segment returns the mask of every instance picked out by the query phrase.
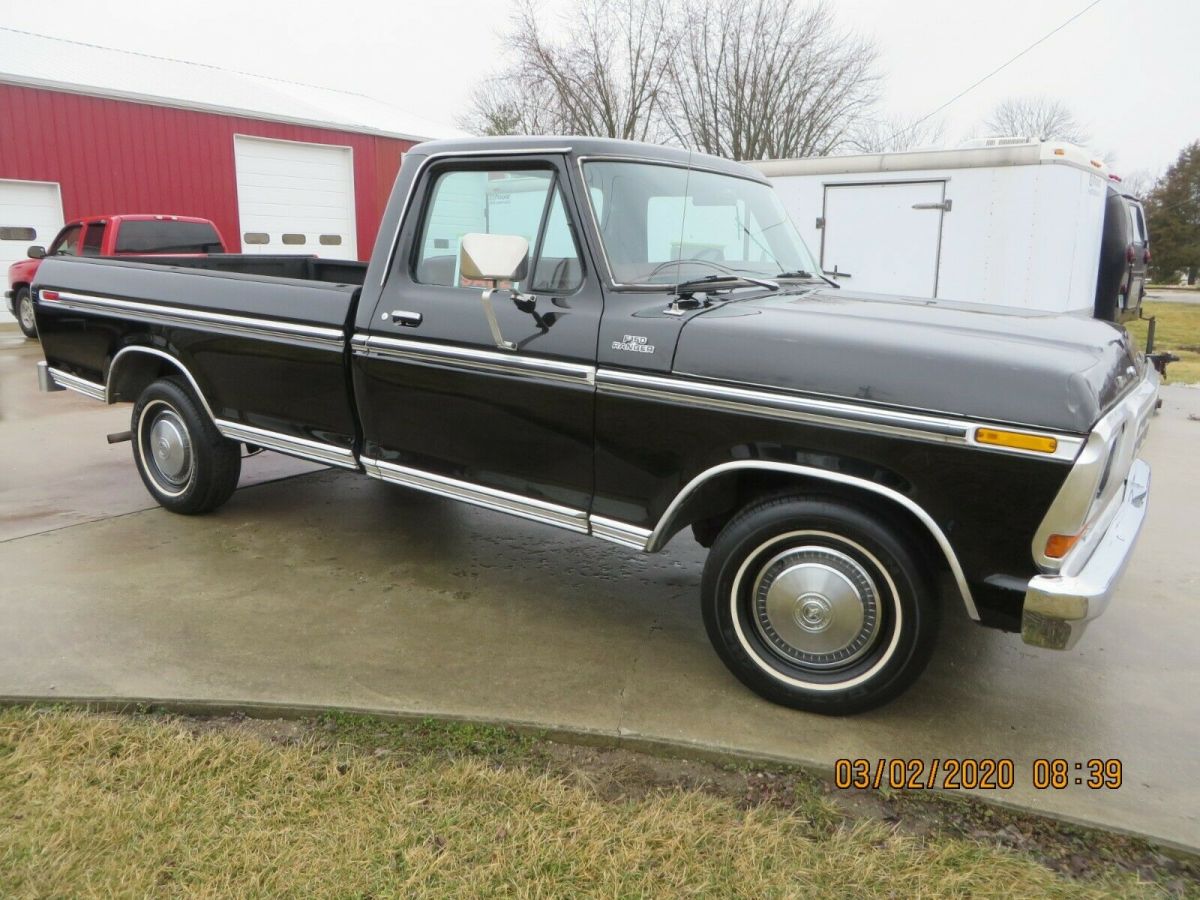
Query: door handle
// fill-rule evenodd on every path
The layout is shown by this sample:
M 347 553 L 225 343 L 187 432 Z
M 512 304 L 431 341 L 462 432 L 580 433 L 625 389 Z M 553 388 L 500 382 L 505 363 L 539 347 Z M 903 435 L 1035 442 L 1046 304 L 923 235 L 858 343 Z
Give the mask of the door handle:
M 414 328 L 419 326 L 423 320 L 423 315 L 418 312 L 399 310 L 394 310 L 389 314 L 384 314 L 383 318 L 390 318 L 393 324 L 397 324 L 406 327 Z
M 946 199 L 940 202 L 920 203 L 913 204 L 912 207 L 915 210 L 941 210 L 945 212 L 951 211 L 952 207 L 952 199 Z

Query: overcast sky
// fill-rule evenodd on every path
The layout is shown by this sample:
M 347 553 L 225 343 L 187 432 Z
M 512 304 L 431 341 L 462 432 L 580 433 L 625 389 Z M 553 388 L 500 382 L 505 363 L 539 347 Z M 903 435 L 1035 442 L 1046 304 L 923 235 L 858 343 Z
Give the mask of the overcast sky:
M 0 25 L 365 93 L 431 119 L 453 122 L 476 82 L 503 67 L 505 48 L 500 37 L 512 9 L 506 0 L 434 0 L 430 2 L 359 0 L 337 3 L 308 0 L 212 0 L 119 5 L 77 0 L 58 0 L 52 5 L 4 3 Z M 1200 0 L 1101 0 L 1100 4 L 942 113 L 948 139 L 956 140 L 969 132 L 998 100 L 1014 94 L 1043 93 L 1066 101 L 1093 135 L 1093 148 L 1111 156 L 1115 172 L 1161 171 L 1185 144 L 1200 138 L 1200 66 L 1195 43 L 1200 30 Z M 888 113 L 914 117 L 928 112 L 1087 5 L 1088 0 L 1009 0 L 999 3 L 959 0 L 836 0 L 830 4 L 841 24 L 870 37 L 878 45 L 884 92 L 881 109 Z M 572 0 L 543 0 L 550 21 Z

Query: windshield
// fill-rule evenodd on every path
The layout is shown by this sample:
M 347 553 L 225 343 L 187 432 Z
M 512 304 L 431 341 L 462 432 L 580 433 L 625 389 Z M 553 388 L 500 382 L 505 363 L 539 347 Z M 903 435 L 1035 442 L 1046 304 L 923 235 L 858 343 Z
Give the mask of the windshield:
M 797 273 L 817 274 L 815 262 L 770 186 L 749 179 L 674 166 L 642 163 L 585 161 L 585 178 L 614 281 L 624 285 L 671 285 L 712 275 L 742 275 L 768 278 Z

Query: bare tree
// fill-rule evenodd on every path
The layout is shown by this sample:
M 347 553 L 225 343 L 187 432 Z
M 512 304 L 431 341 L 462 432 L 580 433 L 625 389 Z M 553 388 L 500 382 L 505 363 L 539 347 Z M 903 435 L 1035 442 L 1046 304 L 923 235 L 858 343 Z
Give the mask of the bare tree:
M 508 76 L 501 76 L 482 83 L 474 92 L 471 111 L 459 120 L 460 126 L 472 133 L 483 135 L 531 135 L 559 133 L 569 130 L 562 123 L 562 117 L 558 115 L 553 91 L 545 81 L 525 85 Z
M 870 43 L 838 29 L 825 2 L 803 7 L 795 0 L 682 0 L 682 18 L 688 27 L 670 66 L 672 101 L 665 109 L 670 130 L 679 143 L 713 154 L 744 160 L 828 154 L 845 144 L 858 120 L 874 99 L 876 50 Z
M 1158 179 L 1149 169 L 1141 168 L 1129 172 L 1121 176 L 1121 181 L 1119 185 L 1120 192 L 1129 194 L 1140 199 L 1145 199 L 1156 184 Z
M 521 0 L 505 41 L 515 62 L 505 73 L 482 87 L 476 94 L 473 114 L 463 124 L 486 133 L 541 133 L 554 132 L 644 140 L 656 136 L 666 81 L 667 60 L 675 48 L 679 33 L 667 0 L 581 0 L 563 15 L 561 39 L 549 36 L 536 0 Z
M 1022 136 L 1044 141 L 1059 140 L 1077 144 L 1086 144 L 1091 136 L 1065 103 L 1056 99 L 1034 95 L 1007 99 L 997 104 L 983 122 L 984 128 L 992 134 Z
M 945 139 L 945 127 L 941 120 L 906 119 L 898 116 L 864 118 L 855 128 L 848 141 L 845 149 L 859 153 L 877 153 L 901 151 L 942 144 Z

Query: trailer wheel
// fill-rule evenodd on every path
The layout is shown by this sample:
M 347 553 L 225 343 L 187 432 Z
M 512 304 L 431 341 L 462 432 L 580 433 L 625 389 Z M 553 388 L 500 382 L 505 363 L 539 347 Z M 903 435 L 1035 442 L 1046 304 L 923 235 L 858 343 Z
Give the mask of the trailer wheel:
M 767 500 L 745 509 L 725 526 L 712 546 L 702 579 L 702 601 L 705 624 L 713 646 L 734 675 L 762 697 L 788 707 L 832 715 L 852 714 L 876 707 L 898 696 L 921 674 L 930 657 L 940 622 L 940 604 L 921 559 L 886 520 L 828 497 L 786 496 Z
M 14 305 L 20 329 L 27 338 L 35 339 L 38 335 L 31 292 L 30 287 L 22 287 L 17 290 L 14 299 Z
M 133 407 L 131 426 L 134 459 L 146 488 L 160 505 L 171 511 L 183 514 L 199 514 L 214 510 L 228 500 L 236 488 L 240 472 L 240 453 L 238 444 L 221 436 L 189 391 L 176 381 L 164 378 L 151 383 L 142 393 Z

